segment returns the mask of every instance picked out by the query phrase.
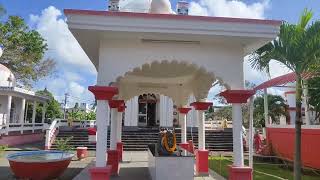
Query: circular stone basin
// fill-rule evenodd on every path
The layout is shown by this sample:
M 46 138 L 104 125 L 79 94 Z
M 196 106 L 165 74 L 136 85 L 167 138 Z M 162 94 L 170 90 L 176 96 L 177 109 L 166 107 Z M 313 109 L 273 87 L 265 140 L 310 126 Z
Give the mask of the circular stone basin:
M 11 154 L 7 156 L 11 168 L 16 177 L 23 179 L 41 180 L 45 180 L 54 179 L 58 177 L 65 171 L 74 155 L 75 154 L 59 151 L 31 151 L 29 152 L 22 152 Z

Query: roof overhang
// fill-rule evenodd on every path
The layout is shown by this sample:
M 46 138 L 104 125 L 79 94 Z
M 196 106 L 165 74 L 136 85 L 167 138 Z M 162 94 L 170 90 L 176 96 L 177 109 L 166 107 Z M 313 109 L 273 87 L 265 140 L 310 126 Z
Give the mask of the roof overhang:
M 35 92 L 26 90 L 21 88 L 13 87 L 8 87 L 0 86 L 0 95 L 12 95 L 12 96 L 24 98 L 29 100 L 36 101 L 43 103 L 44 103 L 50 100 L 50 98 L 48 97 L 36 95 Z
M 109 38 L 138 39 L 142 41 L 160 42 L 185 43 L 221 42 L 238 43 L 243 46 L 244 52 L 246 54 L 251 52 L 275 38 L 278 34 L 281 21 L 252 19 L 231 18 L 219 17 L 189 16 L 185 16 L 170 14 L 154 14 L 144 13 L 122 12 L 96 11 L 86 10 L 78 10 L 68 9 L 64 10 L 69 28 L 90 59 L 98 70 L 100 38 Z

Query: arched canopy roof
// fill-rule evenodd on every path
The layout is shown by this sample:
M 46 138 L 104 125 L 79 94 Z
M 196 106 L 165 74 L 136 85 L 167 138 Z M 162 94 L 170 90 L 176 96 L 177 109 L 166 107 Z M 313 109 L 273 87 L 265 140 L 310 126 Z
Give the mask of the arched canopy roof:
M 278 86 L 284 85 L 290 83 L 292 83 L 296 81 L 296 74 L 293 72 L 286 74 L 269 80 L 261 84 L 254 88 L 255 91 L 268 88 Z M 315 74 L 313 73 L 303 73 L 302 76 L 303 79 L 309 79 L 315 77 Z

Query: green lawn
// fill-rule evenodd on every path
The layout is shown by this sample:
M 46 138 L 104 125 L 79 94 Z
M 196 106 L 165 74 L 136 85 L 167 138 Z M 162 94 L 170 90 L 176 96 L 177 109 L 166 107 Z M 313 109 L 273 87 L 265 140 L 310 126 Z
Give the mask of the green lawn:
M 290 170 L 282 168 L 277 165 L 267 164 L 263 164 L 260 162 L 254 162 L 254 172 L 253 177 L 254 175 L 254 180 L 278 180 L 282 178 L 286 179 L 293 180 L 293 174 Z M 232 165 L 232 158 L 226 157 L 210 157 L 209 160 L 209 167 L 216 172 L 226 178 L 228 177 L 228 165 Z M 320 180 L 320 176 L 313 175 L 315 176 L 308 175 L 304 175 L 302 179 L 305 180 Z M 274 175 L 281 178 L 272 177 L 271 175 Z M 270 175 L 265 175 L 266 174 L 271 174 Z M 263 172 L 264 173 L 259 173 L 259 172 Z

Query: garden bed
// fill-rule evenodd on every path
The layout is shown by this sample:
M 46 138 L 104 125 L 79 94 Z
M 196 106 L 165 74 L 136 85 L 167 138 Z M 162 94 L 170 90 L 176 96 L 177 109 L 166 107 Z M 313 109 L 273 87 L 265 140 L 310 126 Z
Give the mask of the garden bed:
M 286 179 L 293 180 L 293 173 L 290 167 L 280 163 L 276 164 L 268 162 L 254 161 L 254 175 L 253 173 L 254 180 L 273 180 Z M 228 178 L 228 172 L 229 174 L 228 166 L 233 164 L 232 163 L 232 158 L 230 157 L 211 156 L 210 158 L 209 156 L 209 168 L 213 170 L 217 173 L 226 178 Z M 305 174 L 302 178 L 304 180 L 319 180 L 320 178 L 319 172 L 318 172 L 311 170 L 304 170 Z M 247 160 L 245 163 L 248 164 Z

